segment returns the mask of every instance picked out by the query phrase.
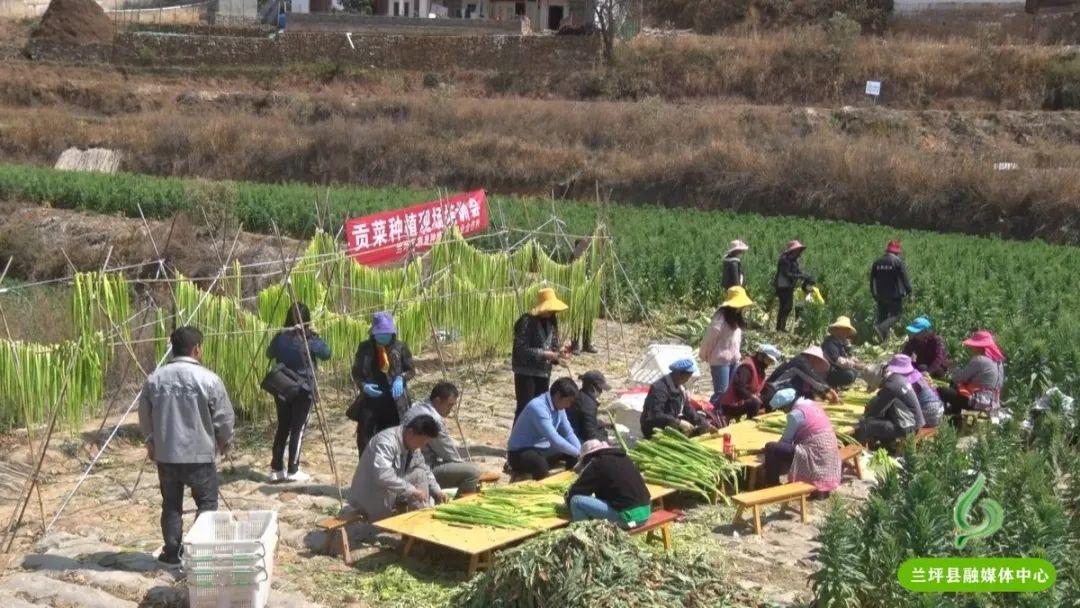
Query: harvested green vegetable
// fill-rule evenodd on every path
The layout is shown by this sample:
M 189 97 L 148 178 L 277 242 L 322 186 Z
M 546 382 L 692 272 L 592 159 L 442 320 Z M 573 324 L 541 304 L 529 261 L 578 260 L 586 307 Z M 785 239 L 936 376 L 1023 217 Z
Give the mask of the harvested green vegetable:
M 494 608 L 527 607 L 590 608 L 676 606 L 720 608 L 737 605 L 732 584 L 721 577 L 715 564 L 696 553 L 677 552 L 657 554 L 606 521 L 577 522 L 566 528 L 544 534 L 502 554 L 492 567 L 470 581 L 449 604 L 458 608 Z
M 676 430 L 665 428 L 654 434 L 653 439 L 639 441 L 632 449 L 628 449 L 621 436 L 616 434 L 621 445 L 638 467 L 647 482 L 681 490 L 701 496 L 711 503 L 715 503 L 719 496 L 726 504 L 729 498 L 716 490 L 722 484 L 730 485 L 734 493 L 738 493 L 738 480 L 742 465 L 686 437 Z
M 480 497 L 466 501 L 457 501 L 437 506 L 433 518 L 464 526 L 484 526 L 500 528 L 526 528 L 533 527 L 537 521 L 557 517 L 565 495 L 569 487 L 569 483 L 518 483 L 505 486 L 499 486 L 484 490 Z

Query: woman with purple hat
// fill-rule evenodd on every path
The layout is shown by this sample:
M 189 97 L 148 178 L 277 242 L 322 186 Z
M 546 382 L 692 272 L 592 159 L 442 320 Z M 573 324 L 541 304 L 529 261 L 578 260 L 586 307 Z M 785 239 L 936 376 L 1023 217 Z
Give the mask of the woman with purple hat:
M 891 444 L 925 426 L 926 422 L 917 394 L 908 378 L 917 372 L 912 365 L 910 357 L 899 354 L 893 357 L 885 368 L 885 378 L 880 389 L 868 403 L 862 419 L 855 427 L 855 438 L 865 444 Z
M 986 330 L 978 330 L 962 343 L 972 355 L 968 363 L 961 369 L 955 372 L 950 387 L 942 389 L 941 394 L 944 401 L 949 404 L 950 415 L 958 417 L 963 410 L 985 411 L 995 413 L 1000 407 L 1000 395 L 1005 378 L 1004 369 L 1005 355 L 998 345 L 992 333 Z
M 369 339 L 362 342 L 357 349 L 352 370 L 352 380 L 361 392 L 361 402 L 358 414 L 357 445 L 361 455 L 371 437 L 385 429 L 400 425 L 401 416 L 410 406 L 407 383 L 415 374 L 412 354 L 406 344 L 397 338 L 397 331 L 393 318 L 389 312 L 377 312 L 373 316 Z
M 776 329 L 781 332 L 786 332 L 787 320 L 794 307 L 794 292 L 800 281 L 804 291 L 808 291 L 814 284 L 813 278 L 802 270 L 799 265 L 799 258 L 807 247 L 797 240 L 792 240 L 787 245 L 779 257 L 777 269 L 773 283 L 776 295 L 779 301 L 779 308 Z

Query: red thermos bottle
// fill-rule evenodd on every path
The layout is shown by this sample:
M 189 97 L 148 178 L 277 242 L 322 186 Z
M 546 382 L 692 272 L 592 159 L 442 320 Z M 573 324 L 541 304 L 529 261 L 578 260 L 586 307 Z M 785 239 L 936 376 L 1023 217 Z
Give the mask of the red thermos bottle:
M 734 454 L 733 453 L 732 439 L 730 433 L 723 433 L 723 453 L 730 457 Z

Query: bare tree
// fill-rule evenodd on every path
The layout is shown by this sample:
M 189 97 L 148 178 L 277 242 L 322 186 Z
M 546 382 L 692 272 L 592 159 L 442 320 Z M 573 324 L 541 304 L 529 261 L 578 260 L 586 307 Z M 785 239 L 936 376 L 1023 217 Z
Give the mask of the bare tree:
M 614 45 L 615 39 L 629 15 L 631 0 L 594 0 L 595 4 L 594 19 L 602 39 L 604 60 L 607 65 L 613 65 L 615 60 Z

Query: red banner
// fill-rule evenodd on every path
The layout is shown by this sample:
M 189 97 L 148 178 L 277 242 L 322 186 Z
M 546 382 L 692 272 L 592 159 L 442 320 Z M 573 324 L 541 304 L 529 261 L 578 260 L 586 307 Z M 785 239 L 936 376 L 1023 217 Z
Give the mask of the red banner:
M 359 263 L 374 266 L 398 260 L 411 252 L 423 252 L 430 248 L 442 235 L 448 227 L 455 225 L 466 236 L 485 231 L 490 224 L 485 191 L 478 190 L 404 208 L 347 220 L 345 226 L 349 252 Z

